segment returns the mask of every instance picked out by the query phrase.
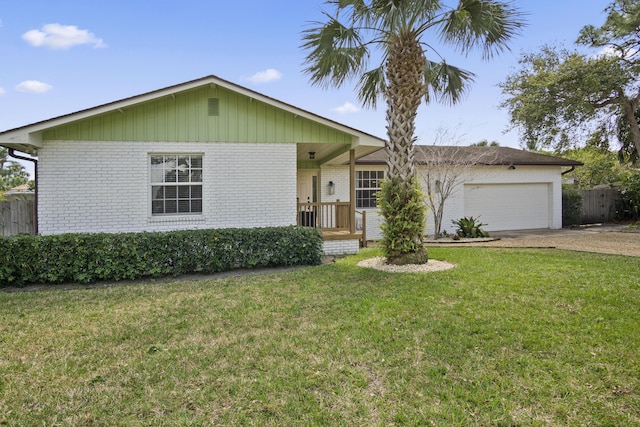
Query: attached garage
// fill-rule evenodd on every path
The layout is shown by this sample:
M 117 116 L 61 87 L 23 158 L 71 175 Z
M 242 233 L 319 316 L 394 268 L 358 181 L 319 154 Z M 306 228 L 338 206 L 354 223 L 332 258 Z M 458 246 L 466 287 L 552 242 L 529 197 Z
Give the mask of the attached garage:
M 551 183 L 520 183 L 516 184 L 464 184 L 464 216 L 480 217 L 481 222 L 488 225 L 482 228 L 488 231 L 550 228 L 551 223 L 550 194 L 551 188 Z
M 480 217 L 486 231 L 500 231 L 538 229 L 558 229 L 562 227 L 562 174 L 583 163 L 558 157 L 508 147 L 490 146 L 453 146 L 415 145 L 414 160 L 423 191 L 427 191 L 427 181 L 433 193 L 425 196 L 438 199 L 441 189 L 452 189 L 443 207 L 441 231 L 456 233 L 455 221 L 463 217 Z M 383 149 L 356 160 L 356 170 L 384 170 L 386 163 L 386 155 Z M 376 208 L 367 213 L 367 237 L 371 239 L 381 239 L 379 227 L 381 221 Z M 434 212 L 428 211 L 425 233 L 430 236 L 435 232 Z M 327 171 L 323 171 L 322 179 L 327 181 L 336 179 Z

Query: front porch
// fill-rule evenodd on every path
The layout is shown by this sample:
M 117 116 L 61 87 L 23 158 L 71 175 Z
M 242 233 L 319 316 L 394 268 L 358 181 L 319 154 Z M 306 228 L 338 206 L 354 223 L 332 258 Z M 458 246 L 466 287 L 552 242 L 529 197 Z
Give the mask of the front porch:
M 310 202 L 302 203 L 298 202 L 297 207 L 297 225 L 302 226 L 315 228 L 322 232 L 325 242 L 348 241 L 357 241 L 359 247 L 366 247 L 367 243 L 366 234 L 366 211 L 356 211 L 350 202 L 342 202 L 339 200 L 335 202 Z M 331 244 L 328 246 L 336 246 L 336 244 Z
M 330 255 L 357 253 L 359 249 L 367 245 L 367 223 L 366 212 L 356 210 L 356 178 L 355 161 L 357 157 L 377 150 L 378 141 L 368 141 L 367 145 L 362 145 L 353 140 L 350 147 L 332 147 L 326 144 L 298 144 L 297 191 L 297 204 L 296 221 L 299 226 L 312 227 L 321 231 L 324 239 L 324 253 Z

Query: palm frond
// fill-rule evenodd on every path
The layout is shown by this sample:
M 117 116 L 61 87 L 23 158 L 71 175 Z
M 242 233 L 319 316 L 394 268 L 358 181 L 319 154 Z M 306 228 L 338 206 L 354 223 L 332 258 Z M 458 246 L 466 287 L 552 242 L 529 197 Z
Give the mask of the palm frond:
M 470 83 L 474 81 L 475 74 L 467 70 L 447 64 L 444 60 L 440 62 L 426 61 L 424 71 L 425 81 L 428 86 L 425 97 L 428 104 L 432 95 L 439 102 L 451 104 L 456 104 L 467 93 Z
M 366 66 L 369 55 L 367 47 L 362 41 L 356 28 L 343 25 L 337 18 L 325 14 L 329 20 L 325 23 L 314 23 L 318 25 L 302 32 L 303 43 L 302 48 L 309 51 L 305 61 L 308 66 L 303 72 L 310 74 L 312 84 L 319 85 L 325 87 L 332 86 L 339 87 L 348 79 L 358 75 Z
M 409 32 L 418 34 L 422 32 L 421 26 L 425 23 L 429 23 L 433 21 L 436 14 L 442 7 L 439 0 L 372 0 L 369 8 L 370 12 L 361 16 L 368 18 L 364 22 L 366 26 L 378 29 L 390 34 L 401 34 Z
M 457 8 L 450 11 L 442 22 L 442 40 L 453 45 L 465 54 L 478 47 L 483 50 L 483 58 L 487 59 L 509 48 L 507 42 L 520 33 L 525 24 L 523 19 L 525 15 L 512 5 L 512 2 L 504 2 L 488 0 L 460 0 Z
M 385 70 L 383 64 L 378 67 L 366 72 L 361 76 L 357 85 L 357 89 L 358 97 L 365 107 L 376 108 L 378 97 L 385 92 L 386 88 Z

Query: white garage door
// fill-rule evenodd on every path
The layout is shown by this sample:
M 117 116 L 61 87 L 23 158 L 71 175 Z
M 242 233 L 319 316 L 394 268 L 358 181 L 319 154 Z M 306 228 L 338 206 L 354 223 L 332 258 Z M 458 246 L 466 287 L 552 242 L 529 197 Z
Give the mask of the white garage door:
M 483 228 L 488 231 L 511 230 L 545 228 L 549 228 L 549 184 L 467 184 L 464 188 L 464 208 L 465 216 L 480 217 L 481 222 L 488 225 Z

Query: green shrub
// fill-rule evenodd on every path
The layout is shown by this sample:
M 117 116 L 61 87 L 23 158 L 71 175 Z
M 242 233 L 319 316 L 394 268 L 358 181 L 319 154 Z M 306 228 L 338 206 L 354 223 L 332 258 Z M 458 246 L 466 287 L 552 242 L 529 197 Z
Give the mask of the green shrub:
M 573 188 L 562 188 L 562 223 L 563 227 L 581 224 L 583 211 L 583 198 L 580 190 Z
M 479 222 L 479 218 L 469 217 L 464 217 L 457 220 L 452 220 L 452 223 L 457 226 L 456 235 L 462 238 L 480 238 L 489 237 L 489 233 L 480 227 L 488 225 Z
M 634 173 L 636 174 L 630 175 L 626 178 L 620 191 L 620 199 L 618 200 L 616 212 L 618 220 L 640 220 L 640 173 Z
M 382 214 L 385 220 L 381 225 L 382 237 L 381 246 L 385 255 L 390 263 L 402 264 L 407 263 L 422 263 L 427 262 L 427 253 L 422 241 L 424 234 L 426 211 L 426 207 L 421 189 L 417 179 L 413 178 L 403 181 L 398 176 L 384 182 L 378 195 L 378 200 Z
M 214 229 L 165 232 L 108 234 L 66 234 L 46 236 L 20 235 L 0 240 L 0 286 L 23 285 L 34 283 L 48 284 L 70 282 L 91 283 L 102 280 L 122 280 L 192 273 L 212 273 L 240 268 L 251 268 L 296 265 L 312 265 L 320 263 L 322 254 L 322 237 L 318 231 L 309 227 L 281 227 L 242 229 Z

